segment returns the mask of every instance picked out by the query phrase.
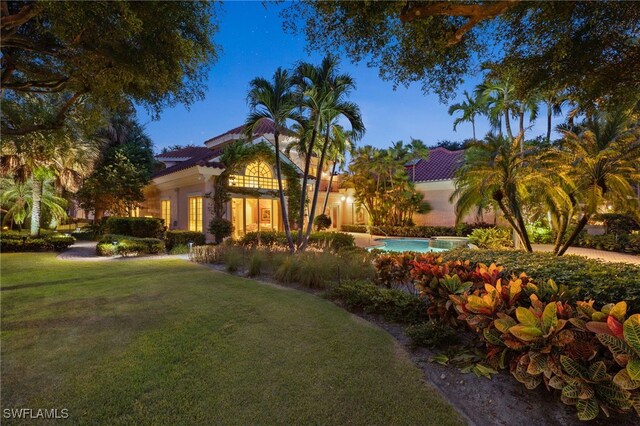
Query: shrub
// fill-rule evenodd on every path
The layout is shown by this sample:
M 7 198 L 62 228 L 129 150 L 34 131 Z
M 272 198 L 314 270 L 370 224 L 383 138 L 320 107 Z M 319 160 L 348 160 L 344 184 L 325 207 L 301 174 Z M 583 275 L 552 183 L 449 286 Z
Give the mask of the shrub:
M 447 325 L 440 321 L 436 320 L 431 320 L 426 322 L 409 326 L 405 330 L 406 335 L 410 338 L 414 347 L 439 348 L 452 345 L 458 343 L 458 334 Z
M 136 217 L 108 217 L 105 223 L 106 233 L 110 234 L 132 236 L 138 238 L 161 238 L 164 231 L 164 223 L 163 219 L 156 218 Z
M 494 226 L 486 223 L 476 223 L 474 224 L 462 224 L 455 227 L 443 226 L 409 226 L 405 227 L 389 226 L 346 225 L 342 225 L 341 230 L 345 232 L 350 232 L 369 233 L 370 231 L 374 234 L 380 234 L 390 236 L 422 238 L 428 238 L 436 236 L 467 236 L 475 229 L 489 228 Z
M 209 232 L 214 236 L 215 240 L 218 244 L 222 242 L 224 238 L 229 237 L 232 233 L 233 227 L 230 221 L 226 219 L 214 217 L 209 224 Z
M 423 322 L 428 319 L 424 302 L 417 297 L 398 290 L 382 288 L 365 281 L 348 281 L 335 286 L 327 293 L 327 297 L 344 305 L 349 310 L 381 315 L 385 320 L 407 324 Z
M 123 235 L 113 235 L 109 234 L 104 236 L 99 242 L 96 247 L 96 251 L 99 256 L 110 256 L 119 255 L 126 256 L 133 255 L 156 254 L 165 252 L 165 246 L 162 240 L 155 238 L 139 238 Z
M 27 252 L 50 251 L 61 251 L 65 250 L 75 242 L 75 237 L 52 233 L 39 237 L 32 237 L 28 235 L 10 231 L 3 231 L 0 237 L 0 251 L 5 252 Z
M 309 246 L 320 248 L 327 250 L 337 251 L 346 247 L 355 247 L 355 239 L 352 235 L 340 232 L 315 232 L 310 235 L 309 242 Z M 288 247 L 288 243 L 285 232 L 278 232 L 269 231 L 265 232 L 250 232 L 244 235 L 239 241 L 240 245 L 252 247 L 279 247 L 284 248 Z
M 279 282 L 287 284 L 293 283 L 297 281 L 300 264 L 298 261 L 296 256 L 289 255 L 282 258 L 280 264 L 274 272 L 273 277 Z
M 194 246 L 203 245 L 205 244 L 206 240 L 205 234 L 201 232 L 185 231 L 174 230 L 166 231 L 165 238 L 165 243 L 168 250 L 172 250 L 173 247 L 177 245 L 182 245 L 187 246 L 189 242 L 192 242 Z
M 530 276 L 537 282 L 545 282 L 551 278 L 560 286 L 571 292 L 565 296 L 568 300 L 587 299 L 595 299 L 599 303 L 606 304 L 621 300 L 627 301 L 631 310 L 640 313 L 640 266 L 625 264 L 606 263 L 577 256 L 566 256 L 558 257 L 550 253 L 529 253 L 511 250 L 501 251 L 494 251 L 457 249 L 452 251 L 439 253 L 444 260 L 468 260 L 472 266 L 480 263 L 489 264 L 493 262 L 503 266 L 507 275 L 525 273 Z
M 513 243 L 512 232 L 506 228 L 479 228 L 474 230 L 473 230 L 469 236 L 469 242 L 477 246 L 482 249 L 497 249 L 513 247 Z
M 325 214 L 321 214 L 317 216 L 316 216 L 314 220 L 314 224 L 316 231 L 321 231 L 330 227 L 332 223 L 331 218 Z
M 583 235 L 576 243 L 577 246 L 602 250 L 633 254 L 640 254 L 640 234 L 606 234 L 602 235 Z
M 606 234 L 622 235 L 626 234 L 630 234 L 634 231 L 640 230 L 640 225 L 635 218 L 629 215 L 612 213 L 598 214 L 595 218 L 604 222 Z

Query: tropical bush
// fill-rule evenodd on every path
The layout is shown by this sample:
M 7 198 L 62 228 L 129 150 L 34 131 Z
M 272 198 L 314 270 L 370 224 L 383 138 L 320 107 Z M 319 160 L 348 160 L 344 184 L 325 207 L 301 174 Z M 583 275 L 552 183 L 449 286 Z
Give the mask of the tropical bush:
M 464 260 L 469 261 L 471 265 L 496 263 L 504 267 L 504 271 L 507 275 L 525 272 L 537 282 L 544 282 L 552 278 L 564 291 L 566 300 L 593 299 L 602 304 L 612 303 L 624 299 L 632 312 L 640 312 L 640 266 L 622 263 L 617 264 L 606 263 L 577 256 L 566 256 L 558 257 L 550 253 L 529 253 L 511 250 L 493 251 L 461 249 L 457 249 L 447 252 L 439 253 L 444 260 Z
M 132 236 L 138 238 L 161 238 L 164 231 L 164 223 L 163 219 L 142 217 L 108 217 L 105 222 L 105 232 L 109 234 L 118 235 L 123 235 Z
M 513 247 L 513 239 L 512 232 L 506 228 L 497 228 L 483 228 L 474 229 L 469 236 L 469 242 L 477 246 L 482 249 L 500 249 Z
M 186 231 L 174 230 L 167 230 L 165 236 L 165 244 L 168 250 L 172 250 L 174 246 L 178 245 L 182 245 L 187 246 L 191 242 L 195 246 L 201 245 L 205 244 L 206 240 L 205 234 L 201 232 Z
M 54 233 L 50 234 L 45 234 L 40 237 L 32 237 L 26 234 L 8 231 L 3 231 L 0 236 L 0 251 L 5 252 L 26 252 L 49 251 L 64 251 L 76 241 L 74 237 Z
M 562 402 L 576 406 L 578 417 L 582 420 L 592 420 L 602 411 L 607 416 L 613 411 L 622 412 L 635 411 L 640 416 L 640 313 L 627 316 L 628 302 L 608 303 L 597 310 L 594 301 L 567 302 L 565 293 L 553 280 L 535 281 L 524 272 L 514 273 L 501 266 L 446 259 L 433 255 L 414 255 L 407 253 L 397 256 L 396 263 L 387 256 L 383 262 L 376 262 L 378 279 L 390 286 L 406 286 L 408 282 L 415 286 L 420 297 L 427 302 L 429 316 L 454 326 L 466 325 L 484 342 L 488 366 L 497 369 L 508 369 L 512 375 L 529 389 L 534 389 L 543 383 L 547 389 L 559 389 Z M 394 268 L 409 264 L 409 273 L 394 272 Z
M 109 234 L 102 237 L 96 247 L 96 253 L 100 256 L 111 256 L 120 255 L 125 256 L 136 255 L 155 254 L 164 253 L 165 249 L 164 242 L 157 238 L 140 238 L 123 235 L 117 235 Z

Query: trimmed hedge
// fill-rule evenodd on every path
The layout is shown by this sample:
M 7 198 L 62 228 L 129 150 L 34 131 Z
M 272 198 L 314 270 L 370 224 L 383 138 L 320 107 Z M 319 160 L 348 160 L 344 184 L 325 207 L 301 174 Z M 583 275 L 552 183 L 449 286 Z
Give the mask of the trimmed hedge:
M 155 238 L 139 238 L 123 235 L 105 235 L 99 242 L 96 247 L 96 253 L 100 256 L 110 256 L 121 255 L 126 256 L 133 255 L 156 254 L 165 252 L 165 246 L 162 240 Z M 118 244 L 113 244 L 115 242 Z
M 3 232 L 0 238 L 0 251 L 5 252 L 28 252 L 51 251 L 61 251 L 65 250 L 75 242 L 75 237 L 56 234 L 52 234 L 35 238 L 23 234 L 12 232 Z
M 133 217 L 110 217 L 106 219 L 105 226 L 106 234 L 125 235 L 140 238 L 161 238 L 164 231 L 164 220 L 159 218 Z
M 370 227 L 366 225 L 343 225 L 340 229 L 344 232 L 369 233 L 369 227 L 374 234 L 383 234 L 389 236 L 420 238 L 428 238 L 436 236 L 467 236 L 475 229 L 493 228 L 494 225 L 486 223 L 478 223 L 474 224 L 462 224 L 456 227 L 446 226 L 413 226 L 409 227 L 389 226 L 374 226 Z
M 168 251 L 172 249 L 176 246 L 181 245 L 187 246 L 189 242 L 193 242 L 194 246 L 203 245 L 205 244 L 206 240 L 205 234 L 200 232 L 186 231 L 172 230 L 168 230 L 165 235 L 165 243 Z
M 355 239 L 352 235 L 341 232 L 315 232 L 310 234 L 309 245 L 321 248 L 329 248 L 330 250 L 337 251 L 347 247 L 355 247 Z M 257 232 L 251 232 L 246 234 L 239 240 L 239 244 L 245 246 L 250 246 L 254 247 L 259 245 L 269 247 L 287 247 L 288 244 L 285 232 L 261 232 L 259 236 Z M 297 236 L 297 232 L 293 234 L 294 238 Z M 258 236 L 261 238 L 258 242 Z
M 561 257 L 555 256 L 551 253 L 532 253 L 510 250 L 481 250 L 457 249 L 449 252 L 444 252 L 440 255 L 446 260 L 469 260 L 472 265 L 483 263 L 488 265 L 492 263 L 504 266 L 509 273 L 519 274 L 524 272 L 538 282 L 544 282 L 552 278 L 559 286 L 564 287 L 572 293 L 571 300 L 580 299 L 595 299 L 600 304 L 612 303 L 622 300 L 627 301 L 631 312 L 640 312 L 640 266 L 620 263 L 606 263 L 577 256 L 566 255 Z

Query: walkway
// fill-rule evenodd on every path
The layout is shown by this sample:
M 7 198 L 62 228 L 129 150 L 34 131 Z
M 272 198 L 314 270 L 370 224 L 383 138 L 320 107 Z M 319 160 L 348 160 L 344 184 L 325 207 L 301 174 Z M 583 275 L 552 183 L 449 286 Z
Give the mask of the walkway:
M 640 256 L 628 254 L 576 247 L 570 247 L 565 254 L 582 256 L 590 259 L 594 259 L 606 262 L 616 263 L 619 262 L 640 265 Z M 356 245 L 360 247 L 370 247 L 380 245 L 374 240 L 378 238 L 399 238 L 397 237 L 389 237 L 377 235 L 371 235 L 363 233 L 349 233 L 355 237 Z M 534 251 L 541 252 L 549 252 L 553 250 L 553 245 L 549 244 L 532 244 Z
M 188 255 L 153 255 L 143 256 L 125 257 L 121 256 L 109 257 L 97 256 L 96 251 L 97 242 L 93 241 L 76 241 L 68 250 L 64 251 L 57 256 L 57 259 L 77 261 L 94 261 L 117 260 L 139 259 L 143 258 L 164 259 L 181 259 L 188 260 Z

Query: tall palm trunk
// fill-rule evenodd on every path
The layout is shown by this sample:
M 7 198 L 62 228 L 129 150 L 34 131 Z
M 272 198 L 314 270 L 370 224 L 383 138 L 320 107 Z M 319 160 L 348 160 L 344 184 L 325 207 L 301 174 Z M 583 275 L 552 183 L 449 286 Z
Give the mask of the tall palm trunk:
M 546 139 L 549 144 L 550 141 L 551 134 L 552 116 L 552 105 L 549 103 L 547 103 L 547 128 Z
M 590 218 L 590 214 L 584 214 L 578 223 L 576 227 L 565 243 L 562 247 L 557 253 L 557 256 L 562 256 L 571 245 L 576 239 L 584 228 L 588 222 Z
M 279 194 L 280 204 L 280 208 L 282 212 L 282 218 L 288 243 L 290 252 L 293 252 L 295 248 L 293 241 L 288 217 L 288 213 L 284 195 L 282 179 L 281 168 L 280 152 L 279 137 L 279 133 L 276 125 L 276 129 L 274 132 L 275 147 L 276 155 L 276 172 L 278 183 Z
M 327 129 L 326 134 L 321 153 L 320 159 L 318 163 L 316 175 L 316 183 L 314 186 L 314 190 L 307 228 L 305 237 L 300 247 L 300 250 L 305 250 L 313 225 L 317 203 L 318 196 L 320 187 L 319 183 L 326 154 L 329 144 L 330 124 L 327 124 Z
M 43 192 L 43 183 L 41 180 L 34 177 L 32 187 L 32 202 L 31 225 L 30 232 L 31 236 L 38 236 L 39 232 L 41 212 L 41 203 Z
M 509 116 L 509 112 L 508 108 L 504 108 L 505 126 L 507 134 L 510 139 L 513 139 L 513 136 L 511 128 Z
M 557 233 L 554 244 L 553 253 L 557 254 L 560 249 L 568 224 L 569 216 L 568 214 L 561 214 L 559 220 L 558 228 Z
M 328 186 L 326 192 L 326 194 L 322 210 L 323 215 L 325 213 L 327 208 L 328 200 L 331 190 L 332 185 L 332 181 L 334 176 L 337 164 L 337 160 L 335 160 L 333 164 Z
M 475 122 L 474 116 L 472 114 L 471 120 L 473 136 L 473 140 L 476 141 L 476 137 Z
M 518 136 L 520 139 L 519 143 L 520 147 L 520 152 L 523 153 L 524 151 L 524 136 L 525 132 L 524 125 L 524 109 L 522 109 L 519 113 L 519 136 Z
M 304 212 L 305 204 L 307 193 L 307 185 L 308 177 L 312 155 L 316 137 L 317 137 L 317 125 L 314 125 L 310 142 L 305 160 L 305 164 L 304 169 L 302 186 L 301 190 L 300 205 L 298 223 L 298 228 L 297 245 L 300 246 L 302 242 L 304 226 Z

